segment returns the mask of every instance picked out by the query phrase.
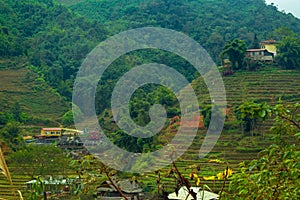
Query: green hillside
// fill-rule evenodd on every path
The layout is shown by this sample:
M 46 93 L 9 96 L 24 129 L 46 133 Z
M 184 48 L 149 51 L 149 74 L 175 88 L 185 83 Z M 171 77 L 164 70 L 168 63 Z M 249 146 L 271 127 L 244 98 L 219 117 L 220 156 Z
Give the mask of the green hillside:
M 282 70 L 268 67 L 257 71 L 237 71 L 234 75 L 223 77 L 224 82 L 226 91 L 227 102 L 229 106 L 233 106 L 244 101 L 249 101 L 254 100 L 260 102 L 266 101 L 273 104 L 277 102 L 281 99 L 286 102 L 296 102 L 300 101 L 300 70 Z M 209 101 L 207 90 L 201 77 L 199 79 L 195 80 L 192 84 L 195 89 L 196 93 L 201 97 L 200 103 L 205 103 Z
M 193 0 L 178 0 L 174 1 L 166 0 L 161 1 L 140 0 L 120 1 L 94 0 L 70 1 L 62 0 L 56 1 L 50 0 L 34 1 L 0 0 L 1 7 L 0 18 L 0 46 L 1 44 L 0 55 L 1 60 L 9 59 L 17 63 L 22 58 L 28 66 L 33 65 L 32 69 L 53 88 L 69 100 L 71 100 L 73 83 L 78 69 L 86 56 L 97 44 L 108 36 L 127 29 L 146 26 L 158 26 L 181 31 L 192 37 L 205 47 L 216 62 L 220 63 L 219 55 L 226 41 L 235 38 L 243 39 L 250 45 L 255 32 L 260 40 L 279 37 L 273 31 L 278 28 L 285 26 L 298 33 L 300 32 L 300 20 L 292 16 L 279 12 L 275 6 L 268 6 L 261 0 L 236 2 L 231 0 L 217 1 L 207 0 L 203 1 Z M 189 71 L 192 67 L 177 56 L 160 51 L 142 51 L 126 55 L 117 61 L 113 63 L 114 68 L 108 72 L 99 85 L 96 102 L 100 107 L 96 108 L 99 114 L 109 107 L 109 95 L 117 78 L 132 67 L 142 63 L 157 62 L 173 66 L 182 73 L 191 81 L 194 77 L 194 71 Z M 268 22 L 271 17 L 272 23 Z M 4 67 L 8 64 L 3 63 Z
M 226 41 L 234 39 L 243 39 L 249 46 L 257 33 L 258 40 L 275 39 L 281 43 L 286 35 L 284 48 L 278 53 L 286 63 L 294 63 L 292 69 L 299 69 L 300 29 L 300 20 L 291 15 L 280 12 L 273 5 L 266 5 L 264 0 L 247 0 L 243 1 L 229 0 L 28 0 L 24 1 L 14 0 L 0 0 L 0 114 L 1 119 L 0 142 L 8 138 L 11 144 L 2 145 L 6 156 L 13 151 L 22 151 L 26 148 L 22 136 L 27 133 L 34 134 L 42 126 L 60 126 L 62 117 L 70 108 L 73 84 L 80 65 L 90 51 L 100 42 L 112 35 L 133 28 L 151 26 L 168 28 L 182 32 L 193 38 L 206 48 L 217 64 L 221 65 L 219 56 Z M 275 119 L 270 118 L 265 121 L 258 119 L 252 130 L 247 132 L 235 115 L 234 110 L 237 105 L 245 101 L 267 102 L 273 105 L 280 99 L 286 104 L 300 102 L 300 70 L 283 70 L 278 62 L 274 64 L 260 63 L 254 68 L 241 67 L 233 70 L 219 67 L 230 72 L 223 77 L 226 91 L 228 107 L 226 121 L 221 135 L 216 145 L 206 158 L 198 160 L 199 150 L 205 137 L 206 129 L 200 128 L 193 144 L 176 163 L 185 177 L 189 176 L 189 165 L 201 164 L 201 175 L 210 176 L 225 170 L 223 165 L 207 162 L 211 159 L 220 159 L 226 161 L 235 173 L 239 167 L 239 163 L 257 158 L 259 152 L 274 143 L 274 133 L 268 131 Z M 132 150 L 136 153 L 153 151 L 168 143 L 174 136 L 176 128 L 171 130 L 167 123 L 162 132 L 154 137 L 144 139 L 130 136 L 118 129 L 111 113 L 111 94 L 118 79 L 135 66 L 147 63 L 158 63 L 171 66 L 185 76 L 195 90 L 201 108 L 206 108 L 211 102 L 205 83 L 190 63 L 176 55 L 165 51 L 153 49 L 146 49 L 126 54 L 114 61 L 103 74 L 98 84 L 95 105 L 100 125 L 110 139 L 121 148 Z M 165 106 L 168 118 L 181 115 L 179 102 L 169 90 L 155 84 L 148 84 L 138 89 L 132 96 L 129 104 L 130 116 L 137 124 L 144 126 L 150 121 L 149 110 L 152 105 L 159 104 Z M 11 161 L 12 177 L 17 188 L 25 192 L 24 183 L 32 178 L 15 168 L 18 163 Z M 146 192 L 154 192 L 157 188 L 156 173 L 145 173 L 139 178 Z M 13 199 L 9 186 L 4 177 L 0 173 L 0 198 Z M 200 184 L 207 184 L 215 191 L 221 191 L 222 181 L 204 181 Z M 18 111 L 27 114 L 27 119 L 22 121 L 14 117 L 12 110 L 19 106 Z M 173 179 L 162 177 L 162 182 L 166 183 L 166 191 L 171 192 L 175 184 Z M 72 126 L 72 113 L 68 112 L 67 119 L 68 125 Z M 84 175 L 88 177 L 93 174 L 99 178 L 98 170 Z M 286 143 L 298 141 L 291 137 Z M 121 172 L 121 177 L 132 176 Z M 69 176 L 79 176 L 70 171 Z M 289 36 L 289 29 L 294 30 L 293 34 Z M 47 153 L 41 155 L 47 161 Z M 281 33 L 277 29 L 282 27 L 287 27 L 287 29 L 280 29 Z M 169 172 L 165 167 L 161 172 Z M 94 189 L 97 183 L 91 183 Z M 77 172 L 85 173 L 78 168 Z M 27 163 L 30 168 L 32 163 Z
M 26 1 L 12 0 L 0 0 L 0 59 L 4 60 L 9 59 L 17 63 L 20 58 L 27 60 L 27 64 L 35 66 L 34 71 L 38 73 L 49 84 L 61 94 L 71 100 L 71 89 L 75 74 L 81 64 L 82 61 L 86 56 L 96 45 L 100 41 L 106 37 L 106 32 L 103 26 L 97 23 L 86 19 L 75 14 L 64 6 L 58 4 L 52 0 L 43 0 L 39 1 L 33 0 Z
M 24 68 L 18 69 L 4 69 L 0 70 L 0 111 L 9 111 L 17 101 L 20 105 L 21 111 L 26 113 L 33 118 L 43 120 L 40 122 L 45 122 L 47 119 L 51 121 L 55 121 L 59 119 L 63 114 L 69 110 L 70 105 L 57 93 L 50 87 L 46 83 L 33 72 L 28 69 Z
M 248 0 L 244 1 L 228 0 L 128 0 L 84 0 L 78 1 L 60 0 L 57 2 L 66 3 L 67 6 L 81 15 L 91 19 L 96 20 L 105 26 L 109 27 L 108 31 L 113 34 L 129 29 L 147 26 L 155 26 L 167 28 L 183 32 L 196 40 L 207 49 L 216 62 L 219 62 L 219 54 L 225 42 L 234 38 L 239 38 L 244 40 L 250 45 L 255 33 L 258 35 L 259 40 L 272 39 L 278 39 L 271 33 L 275 30 L 283 26 L 289 28 L 300 34 L 300 20 L 294 17 L 290 14 L 279 12 L 276 6 L 266 5 L 264 0 Z
M 237 123 L 233 122 L 233 114 L 231 110 L 230 116 L 226 121 L 222 134 L 213 150 L 208 154 L 207 158 L 200 160 L 198 158 L 199 149 L 205 136 L 205 130 L 199 130 L 198 134 L 195 139 L 193 145 L 184 154 L 176 164 L 187 178 L 189 171 L 184 171 L 188 165 L 201 164 L 201 174 L 207 176 L 213 175 L 224 169 L 224 166 L 218 164 L 206 163 L 210 159 L 222 159 L 228 161 L 230 167 L 236 170 L 240 162 L 250 160 L 256 158 L 259 151 L 273 142 L 272 135 L 269 135 L 267 129 L 273 120 L 269 120 L 263 124 L 259 124 L 255 132 L 257 136 L 243 135 L 241 127 Z M 235 103 L 239 103 L 244 100 L 253 100 L 273 102 L 276 103 L 280 96 L 284 101 L 291 102 L 295 102 L 300 101 L 300 78 L 300 71 L 291 71 L 271 69 L 266 69 L 255 72 L 238 72 L 231 76 L 224 78 L 228 102 L 228 106 L 232 109 L 232 107 Z M 1 75 L 5 75 L 7 81 L 0 84 L 1 85 L 6 84 L 5 87 L 7 91 L 3 91 L 4 85 L 1 89 L 1 95 L 10 90 L 16 90 L 12 86 L 19 86 L 15 92 L 16 96 L 12 96 L 13 101 L 22 97 L 27 98 L 30 96 L 37 97 L 41 95 L 45 98 L 35 99 L 35 101 L 43 105 L 45 100 L 50 101 L 56 100 L 56 104 L 49 104 L 47 108 L 52 112 L 51 116 L 59 116 L 59 110 L 62 114 L 64 106 L 59 106 L 59 98 L 52 94 L 47 93 L 48 89 L 35 92 L 27 89 L 35 85 L 25 82 L 26 75 L 29 71 L 25 69 L 18 70 L 4 70 L 0 71 Z M 152 173 L 144 175 L 140 180 L 148 190 L 152 191 L 156 189 L 156 175 Z M 23 183 L 27 181 L 31 178 L 13 173 L 13 179 L 17 188 L 25 191 Z M 11 193 L 7 183 L 3 178 L 1 182 L 1 196 L 11 197 Z M 202 181 L 202 183 L 207 184 L 214 190 L 220 190 L 222 186 L 222 181 Z M 194 88 L 200 93 L 198 90 L 204 84 L 200 78 L 192 83 Z M 50 116 L 45 109 L 45 107 L 40 107 L 41 111 L 37 110 L 32 110 L 38 115 Z M 174 182 L 167 178 L 162 178 L 162 182 L 170 186 L 166 188 L 169 191 L 174 185 L 166 183 Z M 264 126 L 265 135 L 261 135 L 261 126 Z M 202 90 L 202 97 L 206 96 L 204 91 Z M 15 81 L 17 79 L 23 80 L 23 82 Z M 166 167 L 163 172 L 169 170 Z M 21 100 L 22 103 L 27 100 Z M 203 103 L 206 102 L 204 98 Z
M 58 1 L 80 15 L 96 21 L 107 28 L 109 35 L 113 35 L 122 31 L 134 28 L 149 26 L 161 27 L 176 30 L 184 33 L 196 40 L 206 49 L 217 64 L 221 65 L 220 53 L 226 42 L 236 38 L 244 40 L 249 47 L 256 33 L 259 42 L 266 39 L 274 39 L 281 40 L 283 36 L 274 30 L 284 27 L 292 30 L 298 35 L 300 32 L 300 20 L 289 14 L 282 13 L 274 6 L 265 4 L 264 0 L 246 1 L 241 1 L 225 0 L 221 1 L 205 0 L 156 0 L 152 1 L 148 0 L 140 0 L 120 1 L 114 0 L 110 1 L 106 0 L 82 0 L 80 1 L 60 0 Z M 98 94 L 96 98 L 97 105 L 96 109 L 99 114 L 105 110 L 110 108 L 110 95 L 116 82 L 117 78 L 121 76 L 132 67 L 143 63 L 156 62 L 172 66 L 177 70 L 184 74 L 189 80 L 193 80 L 195 77 L 190 65 L 172 54 L 160 51 L 156 52 L 152 51 L 138 51 L 126 55 L 114 62 L 107 74 L 100 83 L 98 89 Z
M 274 123 L 273 119 L 269 119 L 264 122 L 259 121 L 255 127 L 254 132 L 254 136 L 244 132 L 239 124 L 236 120 L 233 111 L 233 106 L 244 101 L 256 100 L 261 102 L 266 101 L 272 104 L 277 103 L 279 98 L 288 103 L 300 101 L 300 71 L 288 71 L 272 69 L 267 69 L 255 72 L 238 72 L 232 76 L 223 78 L 226 89 L 229 110 L 229 114 L 225 122 L 225 126 L 219 139 L 212 151 L 208 154 L 206 158 L 198 160 L 199 151 L 205 136 L 206 130 L 199 130 L 197 135 L 192 145 L 176 163 L 180 170 L 188 177 L 189 171 L 186 170 L 187 166 L 201 164 L 201 175 L 210 176 L 216 174 L 224 169 L 224 165 L 208 163 L 209 159 L 221 159 L 227 161 L 230 167 L 235 171 L 239 168 L 239 164 L 244 161 L 248 161 L 257 158 L 259 152 L 274 143 L 274 136 L 269 131 L 270 126 Z M 200 98 L 200 103 L 207 103 L 209 98 L 204 88 L 206 87 L 200 78 L 192 83 Z M 222 181 L 202 181 L 202 184 L 206 184 L 213 188 L 213 190 L 220 191 L 222 185 Z M 149 176 L 144 177 L 145 181 L 152 189 L 156 187 L 155 183 L 150 181 L 157 176 L 153 174 L 146 174 Z M 167 183 L 172 182 L 167 178 L 163 178 L 162 181 L 171 188 L 175 186 Z M 291 142 L 297 141 L 290 138 Z M 169 137 L 172 138 L 172 132 Z M 167 171 L 167 168 L 163 170 Z M 201 87 L 201 96 L 200 94 Z

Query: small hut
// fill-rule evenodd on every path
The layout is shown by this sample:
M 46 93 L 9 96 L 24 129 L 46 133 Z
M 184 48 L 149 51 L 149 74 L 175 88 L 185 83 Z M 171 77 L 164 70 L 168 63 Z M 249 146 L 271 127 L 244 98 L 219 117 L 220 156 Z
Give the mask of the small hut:
M 140 200 L 142 195 L 142 190 L 138 184 L 134 181 L 126 180 L 122 180 L 117 183 L 113 183 L 118 186 L 125 196 L 129 199 L 136 200 Z M 110 181 L 104 181 L 97 189 L 97 197 L 101 197 L 98 199 L 115 200 L 122 200 L 123 198 L 114 187 L 111 183 Z

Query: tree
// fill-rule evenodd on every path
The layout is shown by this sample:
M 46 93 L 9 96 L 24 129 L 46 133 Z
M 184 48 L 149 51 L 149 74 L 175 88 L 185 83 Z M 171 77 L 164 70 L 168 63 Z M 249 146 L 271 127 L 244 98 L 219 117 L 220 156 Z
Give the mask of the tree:
M 300 69 L 300 38 L 293 32 L 289 32 L 285 31 L 284 33 L 283 31 L 281 38 L 283 39 L 278 42 L 277 47 L 278 55 L 276 56 L 276 60 L 280 66 L 281 66 L 286 69 Z
M 10 122 L 14 121 L 14 117 L 12 113 L 6 112 L 0 112 L 0 125 L 4 125 L 8 123 L 9 122 Z
M 280 41 L 284 39 L 286 37 L 290 36 L 294 36 L 296 35 L 295 32 L 290 29 L 286 27 L 281 27 L 279 28 L 274 30 L 271 34 L 270 38 L 275 39 L 278 41 Z
M 72 108 L 73 108 L 72 110 L 68 111 L 63 115 L 62 120 L 62 125 L 65 127 L 70 126 L 74 124 L 74 115 L 76 119 L 80 121 L 81 120 L 83 119 L 83 114 L 80 109 L 79 107 L 74 104 L 72 104 Z
M 228 58 L 231 62 L 232 68 L 237 70 L 243 68 L 243 64 L 246 53 L 247 48 L 247 44 L 242 40 L 238 39 L 235 39 L 231 41 L 227 41 L 221 53 L 221 60 L 222 58 L 222 61 L 227 54 Z
M 119 147 L 131 152 L 143 152 L 147 150 L 152 147 L 153 143 L 153 137 L 145 138 L 140 138 L 134 137 L 130 135 L 123 131 L 120 130 L 113 134 L 114 136 L 114 143 L 119 146 Z M 142 130 L 138 129 L 133 129 L 131 133 L 132 134 L 143 134 Z
M 256 103 L 252 101 L 248 101 L 250 102 L 244 102 L 235 108 L 235 114 L 238 120 L 240 120 L 243 128 L 246 132 L 251 132 L 252 137 L 254 134 L 254 127 L 258 119 L 262 119 L 263 121 L 267 118 L 269 109 L 268 105 L 265 103 Z
M 12 113 L 15 120 L 20 122 L 20 118 L 21 110 L 20 105 L 17 101 L 13 106 L 11 110 L 11 114 Z
M 202 116 L 203 114 L 203 119 L 204 125 L 207 129 L 208 128 L 210 123 L 211 117 L 211 112 L 212 108 L 211 105 L 209 105 L 205 106 L 201 111 Z
M 56 174 L 65 175 L 70 161 L 65 154 L 60 148 L 53 145 L 31 145 L 23 149 L 15 152 L 9 155 L 8 160 L 9 163 L 14 166 L 17 171 L 21 172 L 25 175 L 31 176 L 33 178 L 37 176 L 56 175 Z
M 86 195 L 94 193 L 96 189 L 95 185 L 100 185 L 107 181 L 109 181 L 112 186 L 123 198 L 123 199 L 128 200 L 128 198 L 122 191 L 118 183 L 120 182 L 120 181 L 117 176 L 117 171 L 106 166 L 98 159 L 92 155 L 86 155 L 80 159 L 72 160 L 70 163 L 70 167 L 78 173 L 78 177 L 83 180 L 82 185 L 78 187 L 77 192 L 76 190 L 75 194 L 79 194 Z M 136 178 L 134 176 L 131 180 L 137 182 Z
M 177 166 L 175 161 L 171 163 L 169 170 L 164 173 L 162 169 L 155 172 L 158 175 L 157 180 L 157 192 L 158 196 L 157 199 L 168 199 L 168 192 L 165 191 L 165 185 L 162 183 L 161 178 L 163 176 L 169 179 L 169 181 L 166 187 L 171 188 L 170 179 L 174 178 L 174 190 L 177 196 L 180 189 L 184 188 L 186 197 L 183 199 L 189 199 L 191 198 L 197 200 L 197 193 L 200 191 L 195 191 L 191 188 L 194 186 L 198 187 L 201 186 L 201 189 L 204 190 L 204 188 L 212 191 L 208 185 L 202 184 L 201 180 L 209 181 L 222 180 L 222 188 L 219 194 L 220 195 L 219 199 L 221 199 L 226 183 L 233 173 L 232 169 L 229 166 L 227 162 L 222 161 L 218 159 L 208 160 L 208 163 L 221 164 L 226 166 L 225 170 L 215 175 L 207 176 L 201 176 L 201 165 L 200 163 L 186 167 L 185 169 L 185 173 L 188 171 L 190 179 L 186 178 Z M 203 199 L 205 195 L 201 194 L 202 198 Z M 172 159 L 173 154 L 175 151 L 170 156 Z
M 300 184 L 299 179 L 300 169 L 299 165 L 300 161 L 300 150 L 299 146 L 300 136 L 300 117 L 299 112 L 300 108 L 300 104 L 288 105 L 279 102 L 277 105 L 273 106 L 268 105 L 268 115 L 274 117 L 275 122 L 271 130 L 276 135 L 274 143 L 260 153 L 258 159 L 256 159 L 246 163 L 245 162 L 241 163 L 239 172 L 234 175 L 227 192 L 224 199 L 268 199 L 272 200 L 281 199 L 297 199 L 300 195 Z M 286 142 L 286 138 L 293 138 L 293 141 Z
M 250 47 L 252 49 L 259 49 L 260 48 L 260 44 L 258 38 L 257 39 L 257 34 L 255 33 L 252 43 Z
M 201 111 L 202 116 L 203 114 L 203 122 L 205 127 L 208 128 L 213 129 L 213 130 L 218 128 L 214 125 L 222 123 L 220 120 L 224 118 L 225 113 L 223 108 L 214 104 L 211 105 L 206 105 Z M 213 119 L 215 123 L 212 123 L 211 125 L 212 112 L 214 112 L 214 119 Z
M 18 122 L 16 122 L 12 121 L 14 122 L 9 122 L 1 129 L 0 130 L 0 137 L 11 149 L 15 151 L 15 150 L 22 149 L 22 146 L 23 148 L 25 144 L 22 137 L 22 133 L 23 131 L 20 126 L 21 124 Z
M 73 112 L 71 111 L 69 111 L 65 113 L 62 118 L 62 125 L 65 127 L 69 126 L 73 124 L 74 124 Z

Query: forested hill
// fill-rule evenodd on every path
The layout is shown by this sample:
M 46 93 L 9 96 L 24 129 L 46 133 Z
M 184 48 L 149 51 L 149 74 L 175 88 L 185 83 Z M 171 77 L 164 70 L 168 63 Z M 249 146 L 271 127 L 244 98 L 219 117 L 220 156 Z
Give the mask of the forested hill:
M 109 36 L 131 28 L 150 26 L 156 26 L 168 28 L 183 32 L 195 39 L 208 50 L 215 61 L 219 61 L 219 55 L 226 41 L 236 38 L 240 38 L 250 44 L 256 32 L 259 40 L 270 39 L 276 39 L 275 28 L 286 27 L 291 29 L 298 34 L 300 33 L 300 20 L 291 15 L 280 12 L 273 6 L 267 6 L 263 0 L 246 0 L 242 1 L 232 0 L 28 0 L 24 1 L 16 0 L 0 0 L 0 68 L 25 65 L 39 74 L 39 79 L 48 83 L 63 96 L 71 99 L 73 82 L 77 71 L 82 61 L 97 44 Z M 134 56 L 129 59 L 125 56 L 121 60 L 114 62 L 114 68 L 104 76 L 102 86 L 100 82 L 99 96 L 98 100 L 103 106 L 102 110 L 108 107 L 109 91 L 111 91 L 116 80 L 117 75 L 121 75 L 132 66 L 143 63 L 144 61 L 161 63 L 172 66 L 189 78 L 194 79 L 194 71 L 187 71 L 192 68 L 188 63 L 173 55 L 165 56 L 167 52 L 155 51 L 151 53 L 145 50 L 128 56 Z
M 32 69 L 40 74 L 40 78 L 44 78 L 50 85 L 58 90 L 62 95 L 71 97 L 71 87 L 73 80 L 75 74 L 82 61 L 86 56 L 90 50 L 106 37 L 106 32 L 103 27 L 97 23 L 79 16 L 60 4 L 51 0 L 28 0 L 24 1 L 16 0 L 0 0 L 0 68 L 9 67 L 15 65 L 20 66 L 20 61 L 24 65 L 33 65 Z
M 225 42 L 234 38 L 239 38 L 244 40 L 250 45 L 255 32 L 259 40 L 272 39 L 276 39 L 272 32 L 276 29 L 284 26 L 291 29 L 297 33 L 300 33 L 300 20 L 289 14 L 282 13 L 274 6 L 265 4 L 264 0 L 57 0 L 63 3 L 73 10 L 89 18 L 94 19 L 107 26 L 112 34 L 132 28 L 147 26 L 159 26 L 184 32 L 198 41 L 211 53 L 212 57 L 216 60 Z

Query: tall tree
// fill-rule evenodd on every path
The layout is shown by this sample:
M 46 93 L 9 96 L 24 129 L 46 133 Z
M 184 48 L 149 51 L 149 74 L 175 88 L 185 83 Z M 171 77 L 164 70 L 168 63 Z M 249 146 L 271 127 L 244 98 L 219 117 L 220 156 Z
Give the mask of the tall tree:
M 231 41 L 227 41 L 221 53 L 221 58 L 222 60 L 227 56 L 231 63 L 233 69 L 242 69 L 245 56 L 246 56 L 247 45 L 243 40 L 237 39 L 235 39 Z
M 254 133 L 254 127 L 258 119 L 265 120 L 266 120 L 267 116 L 268 105 L 265 103 L 256 103 L 252 101 L 248 101 L 250 102 L 244 102 L 235 108 L 235 114 L 237 118 L 237 119 L 241 121 L 241 124 L 245 131 L 250 132 L 251 130 L 251 134 L 253 137 Z
M 261 104 L 256 111 L 257 113 L 261 113 L 261 119 L 263 119 L 266 113 L 273 118 L 275 123 L 270 130 L 277 137 L 274 137 L 274 143 L 258 154 L 258 158 L 247 163 L 245 162 L 241 163 L 239 172 L 234 175 L 228 188 L 229 190 L 224 199 L 268 199 L 272 200 L 279 199 L 299 199 L 300 193 L 300 183 L 299 178 L 300 170 L 299 166 L 300 160 L 299 148 L 300 134 L 300 116 L 298 115 L 300 107 L 299 103 L 292 105 L 286 105 L 281 102 L 273 106 L 265 104 Z
M 4 141 L 12 150 L 16 150 L 21 149 L 23 148 L 25 144 L 23 139 L 22 137 L 22 133 L 23 131 L 19 122 L 9 122 L 1 129 L 0 130 L 0 140 Z
M 257 37 L 257 34 L 255 33 L 252 43 L 250 47 L 252 49 L 259 49 L 261 47 L 259 41 Z
M 20 121 L 20 117 L 21 111 L 20 105 L 17 101 L 13 106 L 11 110 L 11 114 L 12 113 L 14 118 L 16 121 Z
M 298 35 L 291 31 L 289 32 L 285 31 L 282 35 L 281 37 L 282 39 L 278 42 L 277 47 L 278 55 L 276 56 L 276 60 L 280 66 L 281 65 L 284 69 L 300 69 L 300 39 Z

